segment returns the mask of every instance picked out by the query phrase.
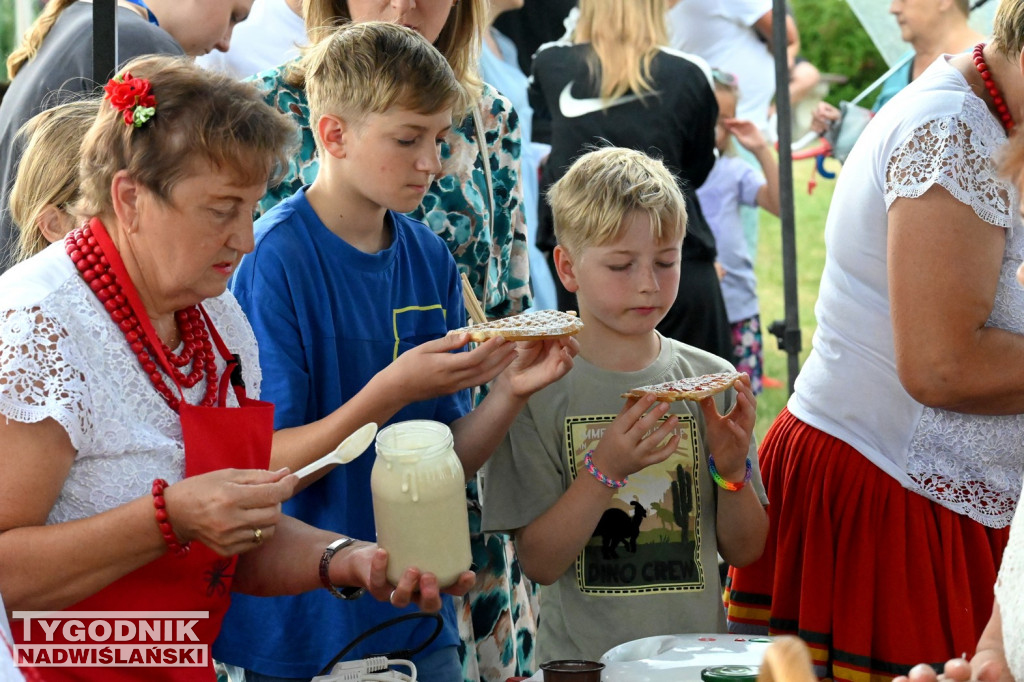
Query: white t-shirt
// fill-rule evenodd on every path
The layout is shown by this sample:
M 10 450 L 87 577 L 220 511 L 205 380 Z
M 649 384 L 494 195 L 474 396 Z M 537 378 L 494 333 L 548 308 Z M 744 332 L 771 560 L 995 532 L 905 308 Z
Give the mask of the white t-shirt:
M 996 416 L 965 414 L 926 407 L 912 399 L 899 381 L 896 370 L 887 276 L 887 211 L 895 199 L 919 197 L 935 184 L 946 190 L 986 222 L 1008 231 L 993 309 L 987 325 L 1024 334 L 1024 290 L 1016 283 L 1015 272 L 1024 256 L 1024 231 L 1017 213 L 1018 194 L 1013 184 L 997 178 L 993 159 L 1007 138 L 999 122 L 972 92 L 961 74 L 943 56 L 875 116 L 856 144 L 837 183 L 825 228 L 826 258 L 815 314 L 818 324 L 811 353 L 803 367 L 788 407 L 797 418 L 851 445 L 905 487 L 990 527 L 1005 527 L 1011 520 L 1021 488 L 1021 471 L 1024 466 L 1024 415 Z
M 673 47 L 700 56 L 713 67 L 737 76 L 740 92 L 736 117 L 753 121 L 763 131 L 767 131 L 769 106 L 775 94 L 774 60 L 766 44 L 758 38 L 753 27 L 760 18 L 772 10 L 772 0 L 680 0 L 667 14 Z
M 228 52 L 214 51 L 196 58 L 196 63 L 206 68 L 242 79 L 288 62 L 298 56 L 300 46 L 304 46 L 308 41 L 303 18 L 295 13 L 283 0 L 254 0 L 249 16 L 234 28 Z
M 83 518 L 114 508 L 147 493 L 156 477 L 173 483 L 184 478 L 184 448 L 179 418 L 155 389 L 120 331 L 74 267 L 61 241 L 0 275 L 0 417 L 31 424 L 51 417 L 65 429 L 77 454 L 47 522 L 52 524 Z M 202 303 L 230 352 L 239 354 L 248 396 L 257 398 L 261 380 L 255 337 L 235 298 L 228 292 Z M 206 385 L 203 380 L 183 393 L 190 404 L 198 404 Z M 228 406 L 238 406 L 233 391 L 227 391 Z M 218 377 L 226 365 L 217 354 Z

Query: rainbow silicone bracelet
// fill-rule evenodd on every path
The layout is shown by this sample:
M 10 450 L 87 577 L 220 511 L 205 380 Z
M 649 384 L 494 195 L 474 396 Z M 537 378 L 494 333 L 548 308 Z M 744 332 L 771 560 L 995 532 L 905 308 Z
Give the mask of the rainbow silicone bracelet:
M 752 465 L 749 458 L 746 459 L 746 468 L 743 482 L 732 482 L 723 478 L 717 469 L 714 461 L 713 456 L 709 455 L 708 462 L 711 475 L 715 483 L 720 487 L 729 491 L 737 491 L 741 489 L 750 481 L 752 474 Z
M 628 483 L 628 476 L 621 480 L 612 479 L 599 470 L 594 463 L 592 458 L 593 450 L 589 450 L 584 457 L 583 463 L 587 471 L 601 483 L 606 486 L 613 489 L 620 489 Z

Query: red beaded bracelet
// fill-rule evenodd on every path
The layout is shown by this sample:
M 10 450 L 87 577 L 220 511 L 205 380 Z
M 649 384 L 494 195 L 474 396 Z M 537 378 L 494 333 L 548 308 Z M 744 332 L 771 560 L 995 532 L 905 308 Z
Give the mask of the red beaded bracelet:
M 165 542 L 177 558 L 184 558 L 190 553 L 190 541 L 183 544 L 179 542 L 170 524 L 164 497 L 164 490 L 168 485 L 166 480 L 157 478 L 153 481 L 152 492 L 156 521 Z

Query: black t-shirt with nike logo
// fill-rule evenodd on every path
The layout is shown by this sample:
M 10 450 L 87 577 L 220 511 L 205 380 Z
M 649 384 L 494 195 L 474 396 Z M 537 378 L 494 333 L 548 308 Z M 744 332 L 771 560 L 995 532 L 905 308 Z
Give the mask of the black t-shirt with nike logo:
M 662 333 L 732 360 L 729 326 L 713 264 L 716 256 L 715 240 L 699 206 L 695 191 L 705 180 L 715 162 L 715 128 L 718 110 L 707 65 L 699 58 L 664 47 L 652 61 L 650 73 L 654 92 L 639 96 L 630 92 L 606 104 L 599 97 L 600 76 L 591 74 L 590 62 L 597 63 L 590 45 L 558 42 L 542 46 L 533 59 L 530 98 L 537 120 L 550 125 L 550 139 L 537 139 L 552 144 L 552 151 L 540 177 L 542 194 L 562 176 L 574 160 L 591 148 L 610 145 L 637 149 L 662 160 L 679 179 L 688 210 L 687 234 L 683 244 L 683 264 L 677 305 L 658 328 Z M 556 244 L 549 205 L 541 203 L 537 242 L 541 250 L 550 251 Z M 535 131 L 549 128 L 537 122 Z M 564 292 L 559 292 L 561 307 Z

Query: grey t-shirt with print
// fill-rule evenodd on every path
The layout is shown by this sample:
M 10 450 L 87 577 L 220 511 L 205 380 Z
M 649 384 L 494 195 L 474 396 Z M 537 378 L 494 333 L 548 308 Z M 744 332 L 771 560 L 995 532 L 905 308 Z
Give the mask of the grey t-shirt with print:
M 630 475 L 628 484 L 617 492 L 588 543 L 572 566 L 552 585 L 542 587 L 538 655 L 541 662 L 557 659 L 597 659 L 607 650 L 623 642 L 654 635 L 726 631 L 715 534 L 716 487 L 708 471 L 704 419 L 697 402 L 674 402 L 670 413 L 680 415 L 680 446 L 666 461 Z M 525 526 L 552 506 L 578 475 L 590 476 L 581 462 L 625 404 L 620 395 L 630 388 L 732 369 L 722 358 L 661 336 L 661 353 L 649 367 L 637 372 L 615 372 L 602 369 L 578 357 L 569 375 L 534 395 L 514 423 L 505 440 L 481 472 L 484 530 L 514 530 Z M 752 441 L 749 454 L 753 467 L 752 483 L 763 505 L 767 503 L 756 460 L 756 446 Z M 716 397 L 719 411 L 724 414 L 736 400 L 732 389 Z

